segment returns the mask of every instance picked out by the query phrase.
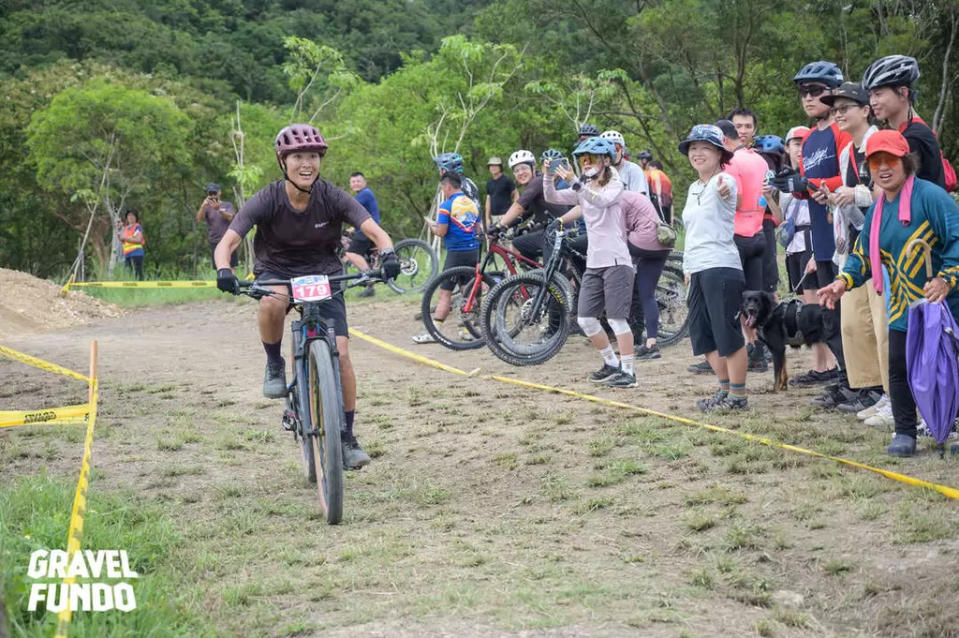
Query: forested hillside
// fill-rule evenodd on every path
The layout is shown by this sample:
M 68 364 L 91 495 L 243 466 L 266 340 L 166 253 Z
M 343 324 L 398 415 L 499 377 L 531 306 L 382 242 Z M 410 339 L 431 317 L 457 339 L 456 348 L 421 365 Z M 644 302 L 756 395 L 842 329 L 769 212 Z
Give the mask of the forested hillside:
M 922 66 L 918 110 L 938 131 L 947 154 L 956 157 L 959 115 L 951 95 L 959 66 L 955 43 L 959 14 L 955 0 L 821 0 L 799 4 L 757 0 L 663 0 L 607 2 L 401 0 L 167 1 L 51 0 L 0 4 L 0 77 L 4 106 L 0 113 L 0 265 L 54 278 L 67 270 L 91 219 L 87 267 L 95 271 L 108 263 L 114 219 L 124 208 L 139 208 L 148 238 L 148 273 L 171 276 L 205 271 L 205 227 L 193 221 L 207 181 L 224 183 L 225 199 L 242 199 L 279 175 L 270 146 L 275 131 L 292 120 L 314 122 L 332 143 L 322 172 L 343 187 L 350 171 L 363 170 L 381 202 L 386 228 L 397 235 L 415 234 L 434 188 L 431 153 L 458 149 L 477 182 L 485 181 L 485 157 L 527 147 L 537 154 L 550 145 L 569 150 L 577 123 L 588 121 L 622 131 L 634 152 L 647 147 L 663 160 L 682 194 L 688 178 L 675 146 L 693 123 L 710 122 L 740 104 L 758 111 L 760 132 L 782 135 L 788 127 L 805 122 L 790 78 L 803 63 L 818 59 L 835 60 L 853 80 L 879 55 L 901 53 L 916 56 Z

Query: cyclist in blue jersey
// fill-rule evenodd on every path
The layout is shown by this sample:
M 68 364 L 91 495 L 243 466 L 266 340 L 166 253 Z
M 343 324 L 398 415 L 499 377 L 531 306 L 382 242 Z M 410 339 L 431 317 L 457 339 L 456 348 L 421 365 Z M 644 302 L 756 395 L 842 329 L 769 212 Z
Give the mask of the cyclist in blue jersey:
M 475 202 L 463 192 L 460 174 L 453 172 L 447 172 L 441 177 L 439 186 L 444 198 L 439 207 L 437 221 L 429 226 L 434 234 L 443 238 L 446 251 L 446 257 L 443 270 L 464 266 L 475 267 L 479 260 L 479 241 L 478 237 L 480 214 Z M 452 309 L 452 292 L 455 282 L 447 278 L 440 286 L 433 321 L 437 324 L 443 324 Z M 414 343 L 432 343 L 436 340 L 428 331 L 413 337 Z

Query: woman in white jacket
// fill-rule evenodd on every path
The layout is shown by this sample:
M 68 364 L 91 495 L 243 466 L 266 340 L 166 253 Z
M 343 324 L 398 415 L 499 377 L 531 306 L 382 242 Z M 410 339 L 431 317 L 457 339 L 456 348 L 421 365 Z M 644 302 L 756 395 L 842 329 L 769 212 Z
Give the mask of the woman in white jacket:
M 567 165 L 553 166 L 549 159 L 545 165 L 547 174 L 544 180 L 544 198 L 552 204 L 580 205 L 587 230 L 588 242 L 586 266 L 578 299 L 577 320 L 584 333 L 602 355 L 603 366 L 588 376 L 590 381 L 616 387 L 633 387 L 637 386 L 634 369 L 633 337 L 628 321 L 634 277 L 632 262 L 627 246 L 624 216 L 619 201 L 624 187 L 611 163 L 616 159 L 616 148 L 606 139 L 595 137 L 582 141 L 573 153 L 583 173 L 579 179 Z M 599 320 L 605 310 L 608 322 L 616 337 L 620 358 L 616 356 Z M 554 183 L 557 176 L 572 184 L 571 188 L 557 191 Z

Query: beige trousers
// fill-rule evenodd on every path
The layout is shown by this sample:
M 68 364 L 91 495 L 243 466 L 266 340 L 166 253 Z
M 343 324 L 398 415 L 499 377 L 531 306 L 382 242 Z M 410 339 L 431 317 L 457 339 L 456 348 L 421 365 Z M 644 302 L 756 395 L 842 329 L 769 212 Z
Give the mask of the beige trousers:
M 887 394 L 889 389 L 888 340 L 888 317 L 884 296 L 876 294 L 871 280 L 867 280 L 863 285 L 848 291 L 842 296 L 841 313 L 841 334 L 849 384 L 851 388 L 860 388 L 881 385 Z

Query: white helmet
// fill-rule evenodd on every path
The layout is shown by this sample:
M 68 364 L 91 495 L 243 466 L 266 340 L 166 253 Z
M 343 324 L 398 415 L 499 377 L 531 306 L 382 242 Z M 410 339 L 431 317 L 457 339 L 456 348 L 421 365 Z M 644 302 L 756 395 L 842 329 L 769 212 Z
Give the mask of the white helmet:
M 508 160 L 508 165 L 511 170 L 518 164 L 527 163 L 534 167 L 536 163 L 536 159 L 532 152 L 525 150 L 518 150 L 511 154 Z
M 609 141 L 614 144 L 617 144 L 624 147 L 626 146 L 625 141 L 621 133 L 617 131 L 613 130 L 607 130 L 600 134 L 600 137 Z

